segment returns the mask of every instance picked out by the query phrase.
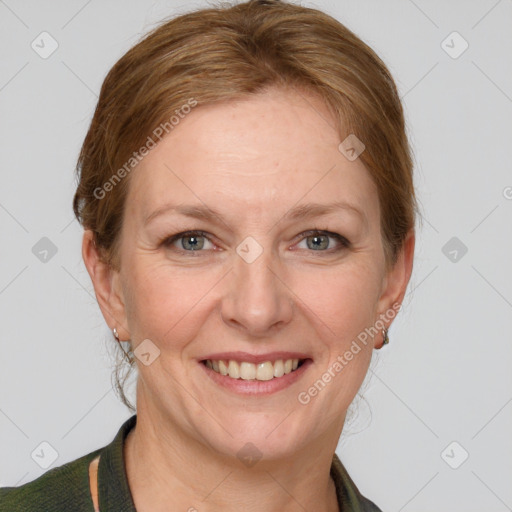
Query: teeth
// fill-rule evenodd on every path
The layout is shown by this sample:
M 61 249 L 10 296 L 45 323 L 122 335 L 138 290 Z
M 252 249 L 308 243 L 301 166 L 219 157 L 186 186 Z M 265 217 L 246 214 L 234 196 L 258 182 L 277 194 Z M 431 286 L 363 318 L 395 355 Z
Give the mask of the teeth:
M 256 377 L 256 367 L 254 364 L 246 362 L 242 362 L 240 365 L 240 377 L 244 380 L 254 380 Z
M 267 362 L 257 364 L 256 374 L 255 379 L 262 381 L 270 380 L 274 378 L 274 370 L 273 366 L 271 362 L 267 361 Z
M 225 361 L 223 360 L 207 360 L 205 364 L 209 368 L 222 375 L 230 377 L 234 379 L 252 380 L 267 381 L 272 379 L 281 377 L 297 369 L 299 364 L 299 359 L 289 359 L 287 360 L 278 360 L 273 363 L 269 361 L 256 364 L 248 362 L 238 362 L 234 360 Z
M 232 378 L 236 379 L 240 378 L 240 369 L 239 364 L 235 361 L 231 360 L 229 361 L 228 370 L 228 375 Z
M 224 361 L 220 360 L 219 363 L 219 370 L 221 374 L 225 376 L 228 375 L 228 366 Z M 207 363 L 209 362 L 208 360 Z
M 274 377 L 282 377 L 284 374 L 284 364 L 283 360 L 277 360 L 274 364 Z

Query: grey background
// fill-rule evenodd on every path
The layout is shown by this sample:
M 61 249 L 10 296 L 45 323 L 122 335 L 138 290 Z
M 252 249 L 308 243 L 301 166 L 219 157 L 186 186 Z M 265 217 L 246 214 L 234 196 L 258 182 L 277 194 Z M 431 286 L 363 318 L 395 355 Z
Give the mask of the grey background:
M 361 491 L 387 512 L 445 510 L 471 512 L 512 510 L 512 276 L 511 263 L 512 177 L 510 157 L 512 134 L 512 1 L 351 0 L 336 1 L 301 2 L 328 11 L 371 45 L 390 67 L 403 97 L 416 163 L 416 182 L 424 218 L 419 224 L 415 267 L 407 299 L 390 332 L 391 344 L 376 355 L 363 390 L 365 399 L 356 401 L 353 418 L 347 425 L 337 450 Z M 45 472 L 30 455 L 46 440 L 59 455 L 50 467 L 61 465 L 110 442 L 122 422 L 132 414 L 117 400 L 111 385 L 111 337 L 97 307 L 92 287 L 80 256 L 81 230 L 72 215 L 73 169 L 105 74 L 123 53 L 162 18 L 207 4 L 198 2 L 95 0 L 0 1 L 0 314 L 0 486 L 21 485 Z M 60 46 L 45 60 L 30 45 L 46 30 Z M 58 250 L 41 261 L 38 243 L 45 236 Z M 457 59 L 447 54 L 462 50 L 462 39 L 447 38 L 455 30 L 470 44 Z M 470 455 L 461 465 L 465 451 Z

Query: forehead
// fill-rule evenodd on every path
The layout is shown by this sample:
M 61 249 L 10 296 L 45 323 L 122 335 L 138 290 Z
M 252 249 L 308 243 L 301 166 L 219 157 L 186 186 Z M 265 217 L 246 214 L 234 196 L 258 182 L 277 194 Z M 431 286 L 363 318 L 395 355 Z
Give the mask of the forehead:
M 140 162 L 133 172 L 129 192 L 128 208 L 143 217 L 170 201 L 208 205 L 216 209 L 236 209 L 260 214 L 276 207 L 282 209 L 303 201 L 320 203 L 343 200 L 361 206 L 370 217 L 374 212 L 369 211 L 376 202 L 376 190 L 368 172 L 359 158 L 350 162 L 338 149 L 340 142 L 335 122 L 327 108 L 319 98 L 299 91 L 274 89 L 242 100 L 196 107 Z

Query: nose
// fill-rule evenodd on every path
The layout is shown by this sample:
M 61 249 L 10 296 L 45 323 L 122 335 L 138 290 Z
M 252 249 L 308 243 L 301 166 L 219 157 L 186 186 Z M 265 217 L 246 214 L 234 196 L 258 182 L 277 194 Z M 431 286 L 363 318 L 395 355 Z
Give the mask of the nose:
M 229 282 L 228 291 L 222 302 L 221 313 L 224 322 L 230 326 L 241 330 L 248 336 L 262 337 L 274 334 L 276 330 L 285 327 L 290 321 L 293 314 L 293 308 L 292 293 L 287 287 L 283 279 L 273 267 L 278 268 L 277 262 L 272 262 L 272 256 L 264 251 L 258 258 L 250 263 L 235 255 L 233 268 L 229 275 Z

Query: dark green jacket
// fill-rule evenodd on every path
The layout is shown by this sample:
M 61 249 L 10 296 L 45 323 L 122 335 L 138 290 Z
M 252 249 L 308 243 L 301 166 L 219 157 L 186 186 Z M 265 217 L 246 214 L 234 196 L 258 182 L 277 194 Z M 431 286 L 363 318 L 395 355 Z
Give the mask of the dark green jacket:
M 48 471 L 36 479 L 19 487 L 10 487 L 0 488 L 0 512 L 94 512 L 89 483 L 89 464 L 92 459 L 101 454 L 98 470 L 98 496 L 100 512 L 136 512 L 129 488 L 124 464 L 123 445 L 126 436 L 136 423 L 136 415 L 132 415 L 121 427 L 111 443 L 82 457 Z M 336 486 L 341 512 L 381 512 L 374 504 L 362 496 L 344 468 L 338 457 L 334 455 L 331 473 Z

